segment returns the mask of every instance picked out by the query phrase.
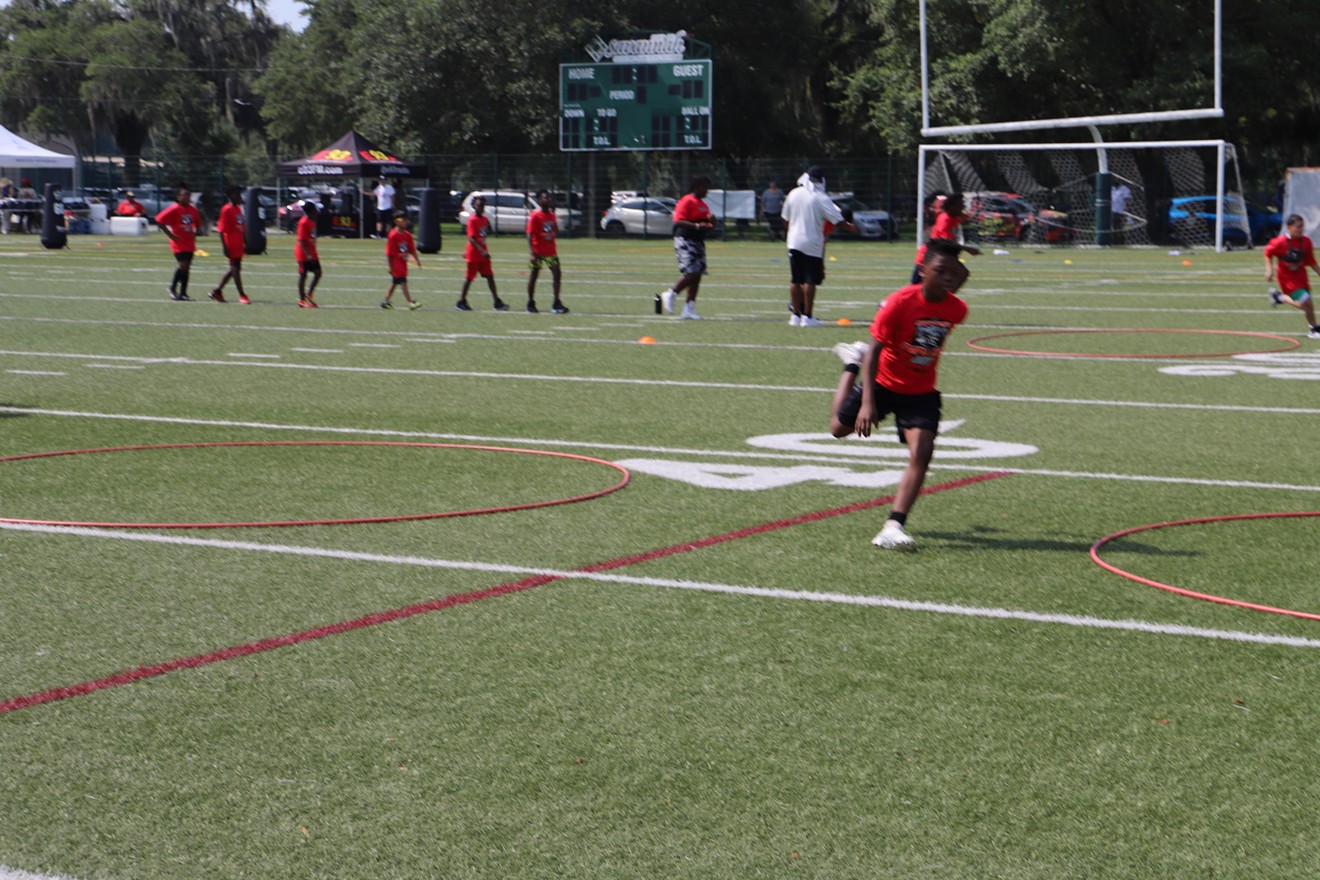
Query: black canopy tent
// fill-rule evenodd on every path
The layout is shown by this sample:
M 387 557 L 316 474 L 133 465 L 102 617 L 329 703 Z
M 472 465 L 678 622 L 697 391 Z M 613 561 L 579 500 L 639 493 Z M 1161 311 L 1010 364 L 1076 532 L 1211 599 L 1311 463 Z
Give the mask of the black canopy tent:
M 309 179 L 331 179 L 356 180 L 358 184 L 358 217 L 363 219 L 363 182 L 367 179 L 376 179 L 393 177 L 426 179 L 430 173 L 426 164 L 407 162 L 380 148 L 355 130 L 351 130 L 333 143 L 305 158 L 281 163 L 277 166 L 277 175 L 282 178 Z M 359 236 L 365 238 L 365 223 L 359 221 Z

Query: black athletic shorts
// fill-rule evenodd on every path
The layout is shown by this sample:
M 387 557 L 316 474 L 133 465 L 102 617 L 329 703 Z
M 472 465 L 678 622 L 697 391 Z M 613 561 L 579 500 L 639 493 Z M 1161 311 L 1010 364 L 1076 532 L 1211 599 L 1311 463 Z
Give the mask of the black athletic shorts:
M 183 252 L 175 252 L 174 254 L 176 261 L 181 264 L 183 263 L 192 261 L 195 252 L 189 251 L 185 251 Z
M 791 284 L 805 284 L 820 285 L 823 281 L 825 276 L 824 261 L 823 257 L 812 256 L 790 248 L 789 256 L 791 279 Z
M 299 270 L 300 274 L 312 273 L 313 274 L 320 274 L 321 268 L 319 260 L 307 260 L 299 263 Z
M 905 443 L 904 431 L 908 428 L 920 428 L 930 430 L 937 434 L 941 417 L 942 399 L 938 390 L 924 394 L 910 395 L 895 392 L 876 382 L 874 392 L 880 420 L 890 413 L 894 415 L 899 440 Z M 860 384 L 855 384 L 852 391 L 837 413 L 837 417 L 842 424 L 855 424 L 862 401 L 862 388 Z

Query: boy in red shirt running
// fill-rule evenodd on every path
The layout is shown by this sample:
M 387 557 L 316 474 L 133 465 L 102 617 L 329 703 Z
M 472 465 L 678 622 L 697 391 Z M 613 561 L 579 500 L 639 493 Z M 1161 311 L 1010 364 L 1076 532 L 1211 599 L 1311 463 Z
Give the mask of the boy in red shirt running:
M 538 312 L 534 298 L 536 284 L 540 269 L 544 266 L 550 269 L 553 285 L 552 313 L 565 315 L 570 310 L 561 303 L 561 270 L 557 250 L 557 217 L 554 210 L 553 198 L 547 189 L 537 192 L 538 209 L 528 217 L 527 235 L 530 254 L 527 311 L 534 314 Z
M 961 243 L 962 237 L 960 227 L 966 219 L 964 194 L 955 193 L 950 195 L 937 197 L 933 205 L 938 213 L 927 239 L 945 239 Z M 922 278 L 921 272 L 927 245 L 922 243 L 917 250 L 914 269 L 909 283 L 915 284 L 920 283 Z M 962 249 L 973 256 L 981 254 L 978 248 L 963 244 Z
M 1271 302 L 1276 306 L 1284 302 L 1303 311 L 1309 327 L 1308 338 L 1320 340 L 1320 328 L 1317 324 L 1307 271 L 1307 266 L 1320 271 L 1315 259 L 1312 240 L 1304 234 L 1305 219 L 1297 214 L 1290 214 L 1286 222 L 1287 232 L 1272 239 L 1263 251 L 1267 283 L 1273 281 L 1276 274 L 1274 260 L 1278 260 L 1277 278 L 1280 290 L 1270 290 Z
M 195 238 L 201 226 L 201 214 L 191 202 L 191 192 L 186 185 L 180 184 L 177 191 L 176 202 L 159 212 L 154 221 L 170 240 L 172 251 L 176 260 L 176 269 L 169 288 L 170 298 L 177 301 L 190 301 L 187 290 L 191 264 L 195 250 Z
M 408 231 L 408 217 L 406 211 L 396 211 L 393 220 L 393 227 L 387 237 L 385 249 L 391 280 L 391 284 L 381 304 L 382 309 L 393 309 L 391 299 L 396 287 L 400 288 L 411 311 L 421 307 L 421 302 L 413 300 L 410 294 L 407 280 L 408 270 L 408 259 L 410 255 L 420 270 L 421 266 L 413 235 Z
M 866 438 L 887 413 L 893 412 L 900 442 L 905 444 L 910 452 L 887 522 L 871 543 L 884 549 L 915 551 L 916 543 L 903 529 L 931 461 L 941 416 L 941 394 L 936 388 L 936 370 L 941 351 L 952 329 L 966 318 L 968 305 L 955 295 L 970 273 L 957 257 L 964 247 L 949 239 L 932 239 L 925 251 L 921 283 L 909 285 L 893 293 L 881 305 L 871 326 L 872 343 L 838 343 L 833 350 L 846 364 L 834 396 L 831 434 L 838 439 L 854 433 Z M 859 373 L 872 380 L 856 383 Z
M 479 274 L 486 279 L 494 300 L 494 309 L 498 311 L 507 311 L 510 307 L 499 297 L 494 279 L 487 239 L 490 224 L 489 219 L 484 216 L 485 200 L 483 196 L 475 196 L 471 203 L 472 213 L 466 225 L 467 244 L 464 257 L 466 265 L 465 280 L 455 308 L 460 311 L 472 311 L 467 299 L 468 292 L 472 282 Z
M 241 187 L 234 185 L 226 189 L 227 202 L 221 209 L 215 229 L 221 238 L 223 250 L 229 264 L 228 269 L 216 287 L 209 293 L 209 297 L 216 302 L 224 303 L 223 289 L 228 281 L 232 278 L 239 293 L 239 303 L 246 304 L 251 302 L 244 290 L 241 278 L 241 265 L 245 252 L 245 220 L 241 204 L 242 191 Z
M 314 293 L 322 274 L 316 242 L 319 210 L 316 204 L 310 200 L 302 200 L 304 215 L 298 222 L 296 229 L 295 258 L 299 268 L 298 292 L 300 308 L 317 308 L 318 304 L 314 301 Z M 306 287 L 306 279 L 309 274 L 313 277 L 310 288 Z

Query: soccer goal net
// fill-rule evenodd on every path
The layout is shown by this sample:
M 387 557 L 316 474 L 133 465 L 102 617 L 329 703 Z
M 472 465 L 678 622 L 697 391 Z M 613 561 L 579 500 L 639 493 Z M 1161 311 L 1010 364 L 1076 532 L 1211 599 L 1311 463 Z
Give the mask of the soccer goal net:
M 940 194 L 963 192 L 967 218 L 962 227 L 967 242 L 982 245 L 1169 245 L 1218 248 L 1250 247 L 1254 239 L 1232 145 L 1222 141 L 967 145 L 923 145 L 920 149 L 921 203 L 929 208 L 918 220 L 922 236 L 933 220 L 929 207 Z
M 1313 236 L 1320 230 L 1320 168 L 1288 168 L 1285 183 L 1285 195 L 1282 213 L 1285 221 L 1288 215 L 1296 214 L 1304 218 L 1306 234 Z

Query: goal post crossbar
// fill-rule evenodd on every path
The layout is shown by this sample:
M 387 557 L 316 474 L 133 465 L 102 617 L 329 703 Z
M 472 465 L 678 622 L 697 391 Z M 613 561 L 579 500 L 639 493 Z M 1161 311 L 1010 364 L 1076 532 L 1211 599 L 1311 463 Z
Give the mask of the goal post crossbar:
M 1070 117 L 1025 121 L 943 126 L 927 126 L 920 129 L 923 136 L 953 136 L 1037 130 L 1053 130 L 1088 126 L 1151 123 L 1171 121 L 1223 118 L 1224 112 L 1222 108 L 1205 108 L 1196 110 L 1164 111 L 1103 115 L 1084 117 Z
M 1179 110 L 1136 112 L 1080 117 L 1067 117 L 1033 120 L 1017 120 L 961 125 L 932 126 L 930 58 L 928 39 L 927 0 L 919 0 L 919 44 L 921 99 L 921 135 L 926 136 L 946 136 L 1017 131 L 1055 129 L 1086 126 L 1137 124 L 1181 120 L 1223 118 L 1223 0 L 1213 0 L 1211 53 L 1213 61 L 1211 106 Z

